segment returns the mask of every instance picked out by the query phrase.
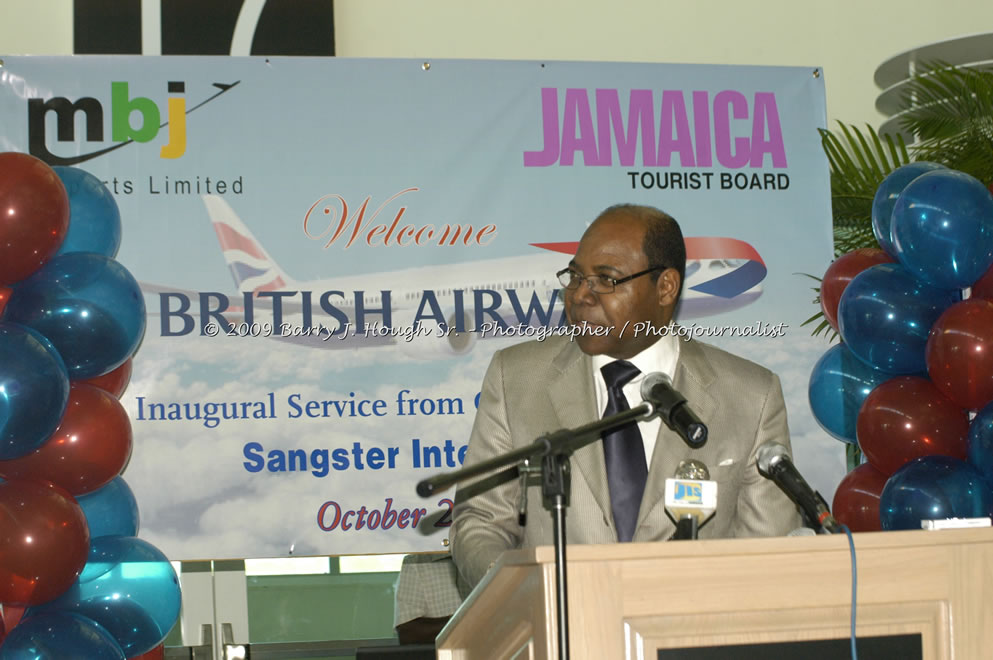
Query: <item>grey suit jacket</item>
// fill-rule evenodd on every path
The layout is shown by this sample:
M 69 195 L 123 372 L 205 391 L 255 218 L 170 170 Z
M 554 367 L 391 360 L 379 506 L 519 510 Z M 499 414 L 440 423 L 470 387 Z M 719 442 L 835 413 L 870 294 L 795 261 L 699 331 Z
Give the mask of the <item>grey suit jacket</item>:
M 692 458 L 703 461 L 718 484 L 718 508 L 712 519 L 699 529 L 699 538 L 715 538 L 784 535 L 802 524 L 796 507 L 773 482 L 760 475 L 755 464 L 757 447 L 772 439 L 789 447 L 786 409 L 778 376 L 761 366 L 693 339 L 682 343 L 673 386 L 683 394 L 710 432 L 706 446 L 693 450 L 663 424 L 656 443 L 633 541 L 664 541 L 672 535 L 676 527 L 664 512 L 664 480 L 673 476 L 681 459 Z M 600 418 L 592 382 L 591 360 L 566 336 L 514 345 L 495 354 L 486 373 L 465 462 L 468 466 L 529 444 L 546 432 L 588 424 Z M 529 488 L 526 527 L 518 525 L 519 482 L 515 480 L 471 497 L 472 485 L 457 490 L 453 525 L 450 530 L 453 557 L 463 577 L 474 587 L 503 550 L 553 544 L 552 515 L 543 507 L 540 486 Z M 566 521 L 566 542 L 597 544 L 617 542 L 610 504 L 602 443 L 595 442 L 576 451 L 572 458 L 571 496 Z

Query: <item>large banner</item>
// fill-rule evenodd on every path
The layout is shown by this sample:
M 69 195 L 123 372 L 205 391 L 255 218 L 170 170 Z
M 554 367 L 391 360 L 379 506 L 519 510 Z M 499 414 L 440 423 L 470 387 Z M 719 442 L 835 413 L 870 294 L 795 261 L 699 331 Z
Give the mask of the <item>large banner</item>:
M 824 77 L 814 68 L 597 63 L 176 57 L 3 57 L 0 86 L 3 150 L 30 152 L 49 163 L 83 168 L 104 180 L 121 207 L 124 241 L 117 258 L 141 283 L 148 312 L 147 327 L 123 401 L 131 416 L 136 444 L 124 477 L 140 502 L 141 535 L 175 559 L 395 552 L 444 548 L 452 493 L 421 499 L 414 490 L 420 479 L 461 466 L 482 376 L 494 349 L 566 331 L 555 272 L 566 265 L 586 225 L 605 207 L 623 201 L 659 206 L 681 221 L 690 259 L 679 318 L 686 334 L 721 345 L 779 372 L 786 392 L 797 463 L 828 498 L 844 472 L 844 448 L 816 427 L 805 397 L 810 368 L 826 347 L 799 324 L 814 312 L 811 274 L 822 274 L 832 256 L 828 172 L 816 128 L 825 125 Z

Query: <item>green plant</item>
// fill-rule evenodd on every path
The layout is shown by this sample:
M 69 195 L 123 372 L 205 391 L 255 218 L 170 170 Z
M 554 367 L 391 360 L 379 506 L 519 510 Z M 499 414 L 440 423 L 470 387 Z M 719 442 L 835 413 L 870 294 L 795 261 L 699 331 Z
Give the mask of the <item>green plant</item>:
M 898 167 L 914 161 L 932 161 L 969 174 L 988 184 L 993 180 L 993 71 L 956 67 L 940 62 L 925 66 L 905 84 L 902 96 L 903 113 L 901 125 L 905 133 L 916 136 L 915 142 L 908 146 L 901 135 L 880 135 L 868 124 L 864 132 L 855 126 L 841 123 L 837 132 L 819 128 L 824 150 L 830 164 L 832 209 L 836 256 L 863 247 L 878 247 L 871 227 L 871 204 L 877 187 L 888 174 Z
M 908 109 L 901 123 L 904 130 L 919 137 L 912 147 L 914 159 L 932 161 L 969 174 L 987 184 L 993 181 L 993 71 L 955 67 L 938 62 L 907 82 L 902 102 Z
M 820 128 L 823 148 L 829 160 L 831 179 L 832 213 L 836 256 L 864 247 L 878 247 L 872 228 L 871 217 L 871 207 L 876 190 L 885 177 L 895 169 L 912 161 L 907 148 L 901 136 L 880 135 L 868 124 L 864 133 L 857 127 L 839 122 L 839 134 Z

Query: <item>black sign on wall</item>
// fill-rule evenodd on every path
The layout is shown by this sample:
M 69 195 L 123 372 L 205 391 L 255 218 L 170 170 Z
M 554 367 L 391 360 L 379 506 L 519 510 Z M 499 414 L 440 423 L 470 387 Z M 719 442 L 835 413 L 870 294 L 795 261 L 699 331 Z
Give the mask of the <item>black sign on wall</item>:
M 657 653 L 658 660 L 846 660 L 852 657 L 850 651 L 850 639 L 830 639 L 781 642 L 756 643 L 689 648 L 659 649 Z M 894 635 L 857 637 L 856 642 L 857 657 L 861 660 L 921 660 L 923 656 L 923 643 L 921 634 Z
M 250 55 L 334 56 L 333 0 L 267 0 L 258 15 L 244 17 L 253 22 Z M 245 7 L 245 0 L 158 0 L 161 32 L 161 55 L 230 55 L 236 25 Z M 142 0 L 74 0 L 74 54 L 142 54 Z

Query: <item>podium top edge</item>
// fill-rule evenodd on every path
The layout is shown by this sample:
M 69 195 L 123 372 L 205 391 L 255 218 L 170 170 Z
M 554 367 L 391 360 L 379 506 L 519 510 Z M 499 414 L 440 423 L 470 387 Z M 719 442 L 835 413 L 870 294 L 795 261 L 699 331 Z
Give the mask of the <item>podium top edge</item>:
M 705 539 L 675 543 L 669 542 L 627 543 L 592 545 L 570 544 L 567 549 L 567 562 L 578 562 L 686 557 L 753 555 L 788 552 L 827 552 L 848 551 L 848 537 L 844 534 L 829 535 L 720 539 Z M 902 548 L 941 545 L 993 544 L 993 528 L 979 528 L 869 532 L 853 533 L 855 550 L 875 548 Z M 508 551 L 497 561 L 496 566 L 514 566 L 555 562 L 554 546 L 539 546 L 533 548 Z

